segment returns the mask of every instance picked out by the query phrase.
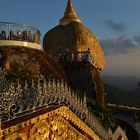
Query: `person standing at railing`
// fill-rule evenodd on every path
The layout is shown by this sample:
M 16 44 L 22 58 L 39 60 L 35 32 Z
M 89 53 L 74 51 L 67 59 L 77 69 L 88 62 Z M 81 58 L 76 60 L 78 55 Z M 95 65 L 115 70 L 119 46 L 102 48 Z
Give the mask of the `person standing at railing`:
M 88 49 L 85 53 L 85 60 L 88 62 L 90 62 L 90 49 L 88 47 Z
M 38 31 L 34 33 L 33 37 L 33 41 L 34 43 L 38 43 L 39 45 L 40 41 L 40 33 Z
M 29 42 L 33 42 L 33 36 L 31 31 L 28 31 L 28 40 Z
M 2 40 L 6 40 L 6 32 L 3 30 L 1 33 L 1 38 Z
M 79 53 L 76 49 L 76 51 L 74 51 L 74 60 L 75 62 L 79 61 L 79 57 L 80 51 Z
M 63 56 L 64 60 L 65 61 L 67 62 L 71 60 L 71 54 L 69 49 L 67 48 L 66 47 L 64 54 L 64 58 Z
M 10 35 L 9 40 L 16 40 L 17 39 L 16 34 L 15 36 L 13 31 L 10 31 Z
M 19 30 L 17 33 L 17 40 L 22 40 L 22 36 L 23 36 L 21 32 Z
M 72 62 L 75 61 L 75 53 L 72 49 L 71 56 L 71 60 Z
M 81 61 L 86 61 L 85 54 L 86 53 L 82 51 L 81 54 Z
M 82 51 L 77 51 L 77 61 L 82 61 L 83 57 L 82 59 L 83 55 L 82 57 Z
M 22 32 L 23 36 L 23 40 L 26 41 L 27 41 L 27 30 L 25 30 Z
M 3 71 L 3 64 L 4 62 L 2 54 L 2 50 L 0 50 L 0 75 Z

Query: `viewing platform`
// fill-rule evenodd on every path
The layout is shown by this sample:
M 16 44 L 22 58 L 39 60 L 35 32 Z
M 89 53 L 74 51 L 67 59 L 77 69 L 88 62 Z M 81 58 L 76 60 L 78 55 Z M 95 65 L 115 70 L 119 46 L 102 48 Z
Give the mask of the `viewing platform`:
M 54 55 L 50 53 L 49 56 L 53 58 L 58 62 L 61 64 L 76 64 L 76 65 L 78 64 L 82 64 L 83 67 L 83 64 L 90 64 L 95 67 L 98 71 L 101 71 L 101 68 L 99 68 L 97 63 L 96 58 L 95 58 L 91 55 L 90 50 L 84 51 L 76 51 L 76 50 L 74 51 L 66 49 L 66 50 L 62 52 L 64 53 L 59 53 L 58 55 Z
M 40 43 L 40 37 L 41 35 L 39 30 L 33 27 L 20 24 L 7 22 L 0 22 L 0 46 L 18 46 L 27 47 L 35 49 L 43 50 L 43 49 Z

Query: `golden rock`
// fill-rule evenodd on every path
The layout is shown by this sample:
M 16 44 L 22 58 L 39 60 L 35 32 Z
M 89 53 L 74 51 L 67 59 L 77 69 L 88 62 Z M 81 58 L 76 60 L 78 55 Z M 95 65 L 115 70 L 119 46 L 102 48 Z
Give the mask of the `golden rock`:
M 89 29 L 84 26 L 81 21 L 77 16 L 72 6 L 72 4 L 70 0 L 69 0 L 67 6 L 64 16 L 64 17 L 60 19 L 60 25 L 57 26 L 52 29 L 45 34 L 43 41 L 43 46 L 44 50 L 52 55 L 59 55 L 59 53 L 64 53 L 65 50 L 68 49 L 71 51 L 76 51 L 81 52 L 90 50 L 90 53 L 91 55 L 94 59 L 96 63 L 98 68 L 102 70 L 104 69 L 105 63 L 104 53 L 97 38 L 96 38 L 94 34 L 89 31 Z

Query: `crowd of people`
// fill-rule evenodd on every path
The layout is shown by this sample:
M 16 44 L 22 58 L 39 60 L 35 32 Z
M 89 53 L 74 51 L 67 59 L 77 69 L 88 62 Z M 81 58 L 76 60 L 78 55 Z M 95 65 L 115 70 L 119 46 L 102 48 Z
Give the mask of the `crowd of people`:
M 91 55 L 90 50 L 89 48 L 87 51 L 78 51 L 74 50 L 76 51 L 67 49 L 62 53 L 58 53 L 60 54 L 57 56 L 56 55 L 56 60 L 60 62 L 86 62 L 87 63 L 88 62 L 92 64 L 93 65 L 98 69 L 97 63 L 94 57 Z
M 10 40 L 25 41 L 29 42 L 38 43 L 39 45 L 40 41 L 40 33 L 38 31 L 34 33 L 33 34 L 31 30 L 27 31 L 27 30 L 20 32 L 22 31 L 17 31 L 16 33 L 11 30 L 12 31 L 7 32 L 3 30 L 2 30 L 0 34 L 0 40 Z
M 76 51 L 72 50 L 72 51 L 68 49 L 67 49 L 63 52 L 65 53 L 60 53 L 59 55 L 59 59 L 58 57 L 59 61 L 64 61 L 69 62 L 67 61 L 71 62 L 78 61 L 82 61 L 89 62 L 91 59 L 90 50 L 89 49 L 86 51 Z

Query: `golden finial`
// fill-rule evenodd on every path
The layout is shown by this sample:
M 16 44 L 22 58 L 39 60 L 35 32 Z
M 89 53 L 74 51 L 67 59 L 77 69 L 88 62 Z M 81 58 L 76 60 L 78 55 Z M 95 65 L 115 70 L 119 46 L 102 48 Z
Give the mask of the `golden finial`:
M 60 19 L 60 25 L 67 25 L 68 23 L 76 21 L 77 22 L 81 22 L 80 18 L 78 18 L 72 5 L 72 1 L 70 0 L 68 0 L 67 6 L 64 14 L 64 17 Z

